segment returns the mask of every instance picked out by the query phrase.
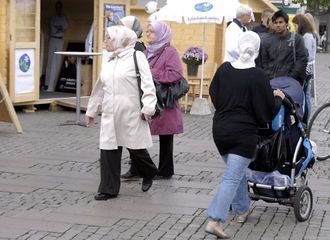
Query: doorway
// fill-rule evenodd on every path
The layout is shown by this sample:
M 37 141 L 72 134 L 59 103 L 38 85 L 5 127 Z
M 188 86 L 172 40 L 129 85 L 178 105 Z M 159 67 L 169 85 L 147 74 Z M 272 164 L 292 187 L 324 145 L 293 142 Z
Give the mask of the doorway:
M 54 58 L 51 60 L 48 59 L 49 51 L 49 47 L 52 48 L 51 42 L 52 38 L 62 41 L 59 48 L 55 51 L 85 51 L 85 44 L 87 36 L 91 28 L 94 18 L 94 0 L 62 0 L 62 14 L 65 18 L 67 23 L 67 27 L 63 33 L 61 34 L 50 34 L 50 25 L 52 17 L 56 15 L 56 8 L 59 5 L 58 0 L 41 0 L 40 22 L 40 69 L 39 73 L 40 87 L 40 99 L 46 99 L 70 97 L 75 97 L 75 78 L 76 74 L 75 63 L 75 58 L 59 57 L 56 63 L 59 66 L 51 74 L 47 69 L 47 65 L 49 62 L 53 62 Z M 92 84 L 92 60 L 86 59 L 83 63 L 81 71 L 82 89 L 81 95 L 84 96 L 90 95 Z M 54 86 L 53 89 L 47 89 L 50 76 L 55 76 Z

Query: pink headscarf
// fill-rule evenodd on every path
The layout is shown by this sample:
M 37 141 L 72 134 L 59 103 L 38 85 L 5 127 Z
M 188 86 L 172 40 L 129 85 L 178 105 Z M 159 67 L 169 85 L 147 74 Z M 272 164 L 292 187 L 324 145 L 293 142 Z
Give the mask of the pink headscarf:
M 148 43 L 147 50 L 148 54 L 148 58 L 154 55 L 155 52 L 166 44 L 171 42 L 172 37 L 172 33 L 170 27 L 166 24 L 162 22 L 158 21 L 152 21 L 148 24 L 148 28 L 150 26 L 153 31 L 155 32 L 156 36 L 157 39 L 155 43 L 149 44 Z

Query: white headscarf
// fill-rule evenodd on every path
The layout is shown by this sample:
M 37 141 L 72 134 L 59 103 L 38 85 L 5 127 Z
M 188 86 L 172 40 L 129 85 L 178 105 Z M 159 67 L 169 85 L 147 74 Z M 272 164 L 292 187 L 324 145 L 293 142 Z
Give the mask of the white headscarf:
M 259 35 L 254 32 L 250 31 L 246 31 L 241 34 L 238 40 L 239 58 L 234 62 L 232 64 L 233 67 L 239 69 L 243 69 L 255 67 L 255 59 L 258 57 L 260 45 L 260 39 Z
M 122 52 L 129 49 L 134 48 L 135 45 L 137 40 L 137 37 L 134 31 L 125 26 L 117 25 L 116 26 L 112 26 L 107 28 L 107 32 L 113 41 L 114 52 L 112 53 L 112 57 L 116 56 Z

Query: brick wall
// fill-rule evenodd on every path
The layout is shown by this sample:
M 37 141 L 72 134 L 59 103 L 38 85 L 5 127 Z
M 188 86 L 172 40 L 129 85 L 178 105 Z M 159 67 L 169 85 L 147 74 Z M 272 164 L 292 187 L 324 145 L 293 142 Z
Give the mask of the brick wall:
M 8 51 L 7 38 L 6 40 L 7 32 L 6 34 L 7 28 L 7 1 L 5 0 L 0 0 L 0 72 L 3 77 L 5 80 L 5 84 L 7 84 L 7 76 L 8 76 L 7 71 L 8 63 L 7 65 L 8 57 Z

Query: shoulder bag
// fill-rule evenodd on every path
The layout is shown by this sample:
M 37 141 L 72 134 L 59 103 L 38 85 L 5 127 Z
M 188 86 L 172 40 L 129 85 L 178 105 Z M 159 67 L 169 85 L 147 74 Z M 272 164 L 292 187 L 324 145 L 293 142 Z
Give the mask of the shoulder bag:
M 159 82 L 158 80 L 154 79 L 156 90 L 156 91 L 161 98 L 165 108 L 173 108 L 174 106 L 174 102 L 184 96 L 189 90 L 189 85 L 187 80 L 183 77 L 181 79 L 173 83 L 164 84 Z M 166 47 L 164 49 L 157 58 L 153 65 L 150 67 L 153 68 L 162 54 Z

